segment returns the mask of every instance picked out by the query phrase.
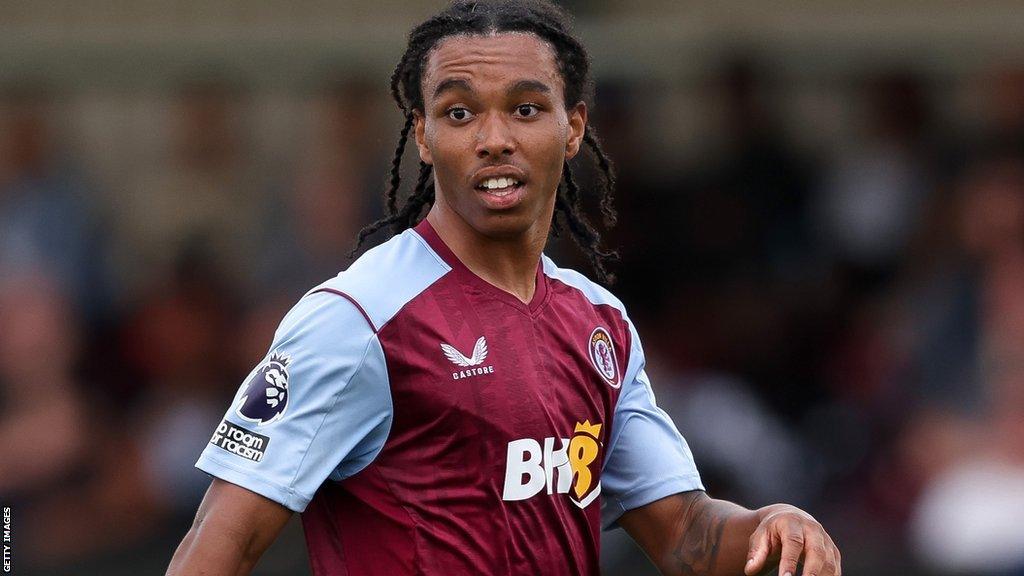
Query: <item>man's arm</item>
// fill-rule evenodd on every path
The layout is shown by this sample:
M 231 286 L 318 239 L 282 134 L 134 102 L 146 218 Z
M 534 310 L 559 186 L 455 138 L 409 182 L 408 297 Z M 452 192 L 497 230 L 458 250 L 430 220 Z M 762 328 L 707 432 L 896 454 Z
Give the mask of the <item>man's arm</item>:
M 727 501 L 710 499 L 703 491 L 692 491 L 673 495 L 627 512 L 619 519 L 619 524 L 633 537 L 665 576 L 734 576 L 743 573 L 752 576 L 778 564 L 780 576 L 796 574 L 798 561 L 803 564 L 805 576 L 841 576 L 841 557 L 838 549 L 819 523 L 806 513 L 792 506 L 779 504 L 752 511 Z
M 240 576 L 249 574 L 256 562 L 277 536 L 292 514 L 291 510 L 258 494 L 225 481 L 215 478 L 200 505 L 193 525 L 177 549 L 167 571 L 167 576 Z

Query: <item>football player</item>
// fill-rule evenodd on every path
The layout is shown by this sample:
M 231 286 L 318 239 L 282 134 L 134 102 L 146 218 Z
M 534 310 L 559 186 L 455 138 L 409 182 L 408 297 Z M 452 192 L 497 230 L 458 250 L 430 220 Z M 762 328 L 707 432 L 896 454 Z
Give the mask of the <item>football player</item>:
M 840 552 L 822 526 L 807 513 L 784 503 L 753 510 L 707 496 L 685 440 L 653 398 L 640 339 L 620 300 L 578 272 L 559 267 L 542 252 L 553 226 L 570 235 L 587 255 L 599 280 L 606 280 L 608 253 L 580 208 L 581 193 L 568 162 L 587 146 L 603 177 L 598 191 L 605 216 L 614 217 L 610 202 L 615 176 L 588 120 L 589 58 L 562 11 L 546 1 L 460 1 L 416 27 L 392 76 L 392 94 L 405 117 L 393 163 L 386 216 L 363 231 L 359 240 L 385 226 L 397 235 L 365 253 L 345 271 L 307 293 L 283 319 L 266 358 L 247 379 L 196 465 L 215 477 L 192 526 L 172 560 L 168 574 L 247 574 L 293 513 L 301 512 L 313 572 L 318 575 L 599 574 L 599 530 L 618 526 L 628 531 L 665 575 L 754 575 L 779 565 L 781 575 L 835 576 L 841 574 Z M 405 201 L 399 199 L 401 157 L 411 138 L 419 155 L 419 178 Z

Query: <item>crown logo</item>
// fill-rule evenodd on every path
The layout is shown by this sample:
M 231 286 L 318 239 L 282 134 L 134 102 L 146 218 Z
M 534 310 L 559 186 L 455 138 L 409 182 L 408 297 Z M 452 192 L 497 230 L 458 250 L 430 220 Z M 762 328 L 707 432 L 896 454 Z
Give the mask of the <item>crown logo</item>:
M 576 422 L 574 433 L 578 434 L 581 433 L 586 434 L 596 439 L 598 438 L 602 427 L 602 423 L 591 424 L 588 419 L 582 423 Z
M 269 358 L 269 362 L 276 362 L 281 364 L 282 366 L 287 367 L 291 360 L 290 356 L 284 355 L 278 352 L 273 352 Z

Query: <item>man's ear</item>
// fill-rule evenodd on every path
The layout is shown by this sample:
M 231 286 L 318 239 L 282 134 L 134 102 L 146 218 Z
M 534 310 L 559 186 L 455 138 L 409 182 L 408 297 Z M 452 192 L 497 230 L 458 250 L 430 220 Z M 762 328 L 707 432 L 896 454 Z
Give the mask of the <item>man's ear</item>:
M 423 114 L 417 110 L 413 110 L 414 124 L 414 135 L 420 158 L 421 161 L 432 166 L 432 157 L 429 149 L 426 143 L 425 134 L 425 118 Z
M 580 150 L 587 125 L 587 115 L 588 113 L 586 103 L 581 101 L 568 110 L 568 125 L 567 127 L 568 135 L 566 147 L 566 160 L 573 158 Z

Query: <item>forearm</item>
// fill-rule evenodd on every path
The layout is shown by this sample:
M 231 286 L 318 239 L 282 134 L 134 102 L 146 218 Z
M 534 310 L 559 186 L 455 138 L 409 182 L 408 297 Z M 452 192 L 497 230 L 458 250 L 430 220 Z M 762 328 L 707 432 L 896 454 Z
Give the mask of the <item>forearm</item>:
M 193 525 L 182 541 L 168 567 L 167 576 L 242 576 L 250 573 L 256 563 L 284 526 L 291 515 L 291 511 L 278 504 L 245 489 L 220 480 L 214 480 L 199 508 Z
M 712 499 L 702 494 L 689 500 L 679 513 L 676 528 L 668 543 L 667 554 L 659 567 L 665 576 L 733 576 L 742 574 L 749 546 L 749 538 L 761 520 L 758 513 L 726 501 Z
M 167 576 L 243 576 L 249 574 L 258 559 L 258 555 L 254 555 L 249 545 L 240 538 L 234 537 L 229 533 L 218 533 L 216 527 L 197 522 L 188 532 L 177 549 L 168 567 Z
M 700 576 L 736 575 L 742 574 L 749 545 L 749 539 L 760 521 L 757 513 L 730 502 L 713 499 L 705 495 L 691 500 L 680 517 L 676 531 L 671 540 L 669 562 L 660 568 L 665 575 Z
M 703 492 L 691 492 L 663 499 L 648 506 L 643 515 L 625 515 L 620 522 L 648 554 L 665 576 L 735 576 L 743 573 L 750 547 L 750 538 L 762 519 L 773 511 L 775 506 L 753 511 L 727 501 L 711 499 Z

